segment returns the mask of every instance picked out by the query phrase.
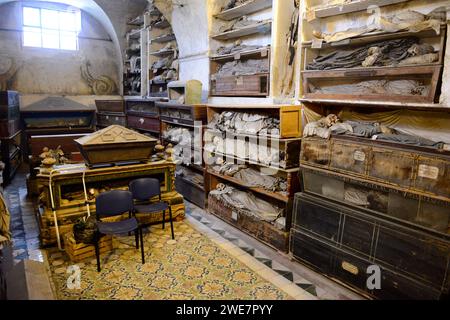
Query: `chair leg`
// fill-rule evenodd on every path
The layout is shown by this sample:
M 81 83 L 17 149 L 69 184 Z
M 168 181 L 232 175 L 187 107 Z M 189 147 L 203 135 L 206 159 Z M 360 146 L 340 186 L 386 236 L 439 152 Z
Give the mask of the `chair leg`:
M 165 210 L 163 210 L 163 216 L 162 225 L 162 229 L 166 228 L 165 227 Z
M 173 222 L 172 211 L 170 205 L 169 207 L 169 212 L 170 222 L 171 230 L 172 238 L 174 241 L 174 235 Z
M 136 229 L 134 233 L 135 235 L 136 250 L 137 249 L 139 249 L 139 235 L 138 230 L 140 229 Z
M 99 242 L 99 236 L 97 235 L 96 234 L 94 239 L 95 243 L 94 244 L 96 257 L 97 263 L 97 271 L 99 272 L 101 271 L 100 262 Z
M 143 236 L 143 232 L 142 228 L 139 228 L 140 239 L 141 251 L 142 264 L 145 264 L 144 247 Z

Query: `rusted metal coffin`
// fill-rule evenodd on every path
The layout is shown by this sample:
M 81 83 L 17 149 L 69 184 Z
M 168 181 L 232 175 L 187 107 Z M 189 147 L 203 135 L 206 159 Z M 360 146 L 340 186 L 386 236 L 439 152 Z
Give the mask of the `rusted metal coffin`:
M 94 165 L 133 161 L 144 161 L 150 158 L 157 140 L 138 133 L 134 131 L 118 125 L 113 125 L 79 139 L 75 140 L 85 160 L 88 165 Z
M 450 182 L 448 178 L 450 174 L 450 152 L 440 152 L 434 149 L 382 142 L 361 138 L 333 137 L 329 140 L 318 138 L 302 138 L 301 159 L 301 166 L 307 168 L 313 167 L 344 174 L 354 178 L 395 188 L 399 190 L 435 198 L 446 201 L 450 201 Z

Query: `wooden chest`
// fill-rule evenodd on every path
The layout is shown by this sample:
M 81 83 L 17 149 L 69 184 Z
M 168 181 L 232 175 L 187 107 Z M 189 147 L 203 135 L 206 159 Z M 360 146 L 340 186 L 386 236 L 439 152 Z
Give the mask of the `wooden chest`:
M 202 105 L 185 105 L 176 103 L 168 102 L 157 102 L 156 104 L 160 111 L 160 115 L 161 121 L 164 121 L 168 123 L 179 124 L 183 124 L 187 125 L 192 126 L 196 125 L 195 121 L 199 121 L 202 123 L 199 125 L 204 125 L 203 121 L 206 119 L 207 110 L 206 106 Z
M 363 209 L 356 210 L 322 198 L 300 193 L 296 195 L 294 203 L 294 230 L 292 230 L 292 240 L 291 251 L 296 258 L 316 267 L 327 275 L 338 279 L 373 296 L 383 298 L 402 298 L 406 296 L 412 299 L 417 298 L 435 299 L 448 292 L 450 285 L 450 277 L 448 273 L 450 254 L 450 237 L 421 228 L 402 223 L 385 217 L 381 218 L 369 213 Z M 370 290 L 365 286 L 368 275 L 366 271 L 369 265 L 378 265 L 382 270 L 381 290 Z M 388 292 L 383 293 L 385 284 Z M 396 281 L 402 285 L 395 286 Z M 417 287 L 425 289 L 420 291 Z
M 243 213 L 239 210 L 232 207 L 227 203 L 221 201 L 210 194 L 208 197 L 208 212 L 220 218 L 259 240 L 281 251 L 286 252 L 288 251 L 289 236 L 289 232 L 277 229 L 276 227 L 269 223 Z
M 240 76 L 236 76 L 216 77 L 215 79 L 211 79 L 211 96 L 257 96 L 265 97 L 269 95 L 269 87 L 270 81 L 268 72 L 263 74 L 245 75 Z
M 158 117 L 159 115 L 159 110 L 157 106 L 156 107 L 156 102 L 161 101 L 163 100 L 159 98 L 149 98 L 151 99 L 139 100 L 127 100 L 126 103 L 126 111 L 127 115 Z
M 101 112 L 97 113 L 97 126 L 100 127 L 107 127 L 111 125 L 115 125 L 126 126 L 127 124 L 127 119 L 125 115 L 126 114 L 120 114 L 106 113 Z
M 365 181 L 395 188 L 399 190 L 435 198 L 446 201 L 450 201 L 450 182 L 448 178 L 450 174 L 450 153 L 446 152 L 441 153 L 427 148 L 420 148 L 397 144 L 380 142 L 367 139 L 355 139 L 343 137 L 334 137 L 329 140 L 317 138 L 306 138 L 302 140 L 301 161 L 301 167 L 315 167 L 347 175 Z
M 405 192 L 401 192 L 391 187 L 384 187 L 371 183 L 355 180 L 338 173 L 302 168 L 303 191 L 307 193 L 324 197 L 357 208 L 364 208 L 380 214 L 425 227 L 445 234 L 450 232 L 450 202 L 441 201 Z
M 95 100 L 95 103 L 97 108 L 97 112 L 106 113 L 113 113 L 124 114 L 125 112 L 125 104 L 123 100 Z

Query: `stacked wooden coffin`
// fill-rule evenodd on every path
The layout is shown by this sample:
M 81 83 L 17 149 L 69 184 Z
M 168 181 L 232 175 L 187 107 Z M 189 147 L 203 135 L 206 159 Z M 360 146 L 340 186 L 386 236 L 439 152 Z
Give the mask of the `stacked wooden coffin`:
M 449 270 L 450 248 L 449 224 L 450 218 L 450 156 L 448 151 L 342 136 L 334 136 L 328 140 L 313 137 L 302 139 L 301 162 L 303 182 L 303 192 L 296 195 L 293 213 L 293 228 L 291 234 L 291 251 L 296 259 L 370 296 L 382 299 L 441 299 L 448 295 L 450 285 Z M 374 268 L 380 271 L 379 285 L 372 277 Z

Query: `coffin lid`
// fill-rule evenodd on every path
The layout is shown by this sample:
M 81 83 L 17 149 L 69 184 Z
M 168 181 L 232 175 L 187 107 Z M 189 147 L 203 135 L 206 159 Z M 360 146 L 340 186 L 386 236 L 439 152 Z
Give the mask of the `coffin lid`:
M 120 143 L 127 144 L 125 143 L 148 142 L 155 142 L 158 140 L 136 132 L 130 129 L 117 125 L 112 125 L 101 130 L 85 136 L 74 141 L 82 146 L 95 145 L 116 144 Z
M 82 104 L 70 99 L 63 97 L 55 97 L 51 96 L 36 102 L 24 108 L 23 108 L 22 112 L 56 112 L 79 111 L 91 111 L 95 110 L 95 108 L 88 106 Z

